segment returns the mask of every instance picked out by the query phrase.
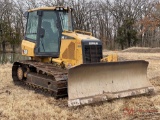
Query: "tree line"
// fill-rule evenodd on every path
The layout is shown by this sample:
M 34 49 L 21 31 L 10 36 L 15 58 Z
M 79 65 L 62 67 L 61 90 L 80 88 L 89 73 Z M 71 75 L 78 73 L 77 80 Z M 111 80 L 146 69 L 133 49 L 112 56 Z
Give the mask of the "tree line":
M 26 20 L 22 15 L 29 9 L 45 6 L 68 6 L 73 8 L 73 13 L 75 29 L 86 31 L 90 31 L 94 36 L 100 39 L 103 43 L 103 47 L 111 50 L 118 49 L 123 49 L 134 46 L 145 47 L 160 47 L 160 29 L 159 25 L 160 21 L 160 5 L 158 0 L 99 0 L 40 0 L 42 1 L 36 0 L 0 0 L 0 50 L 4 52 L 6 51 L 6 46 L 9 45 L 14 53 L 16 47 L 20 45 L 22 39 L 23 39 L 25 28 L 25 24 Z

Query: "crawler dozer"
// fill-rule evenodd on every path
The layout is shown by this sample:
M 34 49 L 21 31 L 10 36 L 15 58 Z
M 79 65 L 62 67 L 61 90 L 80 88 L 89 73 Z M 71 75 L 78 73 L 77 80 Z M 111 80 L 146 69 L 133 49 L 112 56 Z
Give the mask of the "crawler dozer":
M 60 7 L 47 7 L 37 8 L 29 10 L 24 14 L 27 19 L 25 35 L 21 45 L 22 51 L 22 55 L 30 57 L 30 60 L 18 61 L 13 64 L 12 71 L 12 77 L 14 82 L 20 81 L 37 88 L 45 90 L 52 93 L 55 98 L 59 98 L 68 96 L 68 106 L 75 106 L 109 100 L 119 98 L 138 95 L 142 94 L 146 94 L 154 92 L 154 88 L 147 79 L 147 70 L 148 62 L 143 60 L 135 61 L 117 61 L 116 55 L 109 56 L 103 59 L 102 48 L 102 42 L 98 39 L 92 36 L 93 35 L 89 32 L 74 30 L 73 24 L 72 9 L 67 7 Z

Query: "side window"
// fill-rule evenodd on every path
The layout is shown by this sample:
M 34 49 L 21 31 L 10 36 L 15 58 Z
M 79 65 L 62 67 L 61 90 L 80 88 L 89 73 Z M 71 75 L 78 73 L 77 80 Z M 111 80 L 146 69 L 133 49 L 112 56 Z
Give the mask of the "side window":
M 36 40 L 37 34 L 38 22 L 38 18 L 37 11 L 33 12 L 30 12 L 29 15 L 26 29 L 26 36 L 27 38 L 32 40 Z
M 71 16 L 72 18 L 71 13 L 72 12 L 68 12 L 60 11 L 58 12 L 60 17 L 62 28 L 64 30 L 73 31 L 72 20 Z

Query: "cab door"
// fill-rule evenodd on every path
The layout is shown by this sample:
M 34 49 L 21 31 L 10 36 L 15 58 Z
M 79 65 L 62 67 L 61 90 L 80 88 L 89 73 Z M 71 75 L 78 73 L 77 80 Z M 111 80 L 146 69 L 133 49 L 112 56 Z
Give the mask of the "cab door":
M 41 13 L 39 15 L 39 27 L 38 31 L 39 31 L 38 33 L 36 53 L 37 56 L 42 56 L 55 57 L 53 58 L 59 57 L 60 49 L 61 36 L 62 32 L 60 31 L 60 27 L 58 27 L 60 23 L 58 19 L 59 19 L 57 15 L 56 11 L 51 10 L 49 11 L 41 11 Z

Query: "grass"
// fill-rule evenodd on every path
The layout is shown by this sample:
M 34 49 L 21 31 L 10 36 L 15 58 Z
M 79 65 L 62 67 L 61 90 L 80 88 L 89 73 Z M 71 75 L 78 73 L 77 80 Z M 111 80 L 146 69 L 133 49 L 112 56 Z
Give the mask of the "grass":
M 155 54 L 146 54 L 130 53 L 124 52 L 126 53 L 118 53 L 118 55 L 127 60 L 134 59 L 144 59 L 150 62 L 148 69 L 148 77 L 153 85 L 155 86 L 158 92 L 154 95 L 146 96 L 147 95 L 142 96 L 127 98 L 114 100 L 112 101 L 78 107 L 68 108 L 67 103 L 67 98 L 58 100 L 55 100 L 53 97 L 38 93 L 33 90 L 31 90 L 24 86 L 18 86 L 14 85 L 12 81 L 11 72 L 12 64 L 8 63 L 0 66 L 0 120 L 88 120 L 86 119 L 93 120 L 117 120 L 140 119 L 152 119 L 154 118 L 158 120 L 160 115 L 160 91 L 159 93 L 160 87 L 160 76 L 159 74 L 160 62 L 153 58 L 159 58 L 160 56 L 159 54 L 153 55 Z

